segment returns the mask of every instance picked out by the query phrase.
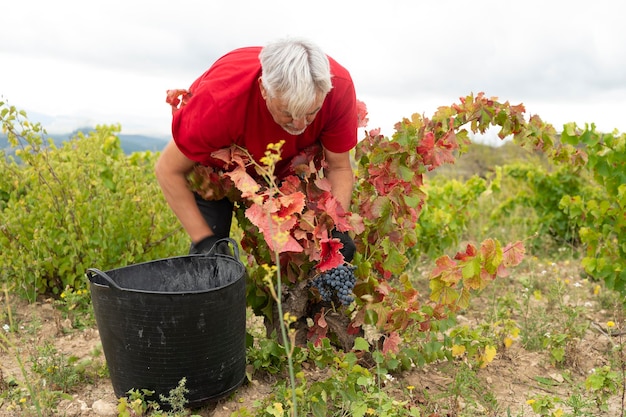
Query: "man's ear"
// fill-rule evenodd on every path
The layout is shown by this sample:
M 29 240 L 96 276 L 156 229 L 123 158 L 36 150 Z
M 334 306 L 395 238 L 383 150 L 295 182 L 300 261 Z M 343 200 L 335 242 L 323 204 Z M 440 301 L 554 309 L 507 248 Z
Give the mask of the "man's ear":
M 267 92 L 264 86 L 263 87 L 262 77 L 259 77 L 257 81 L 258 81 L 259 86 L 261 94 L 263 99 L 266 99 L 267 97 Z

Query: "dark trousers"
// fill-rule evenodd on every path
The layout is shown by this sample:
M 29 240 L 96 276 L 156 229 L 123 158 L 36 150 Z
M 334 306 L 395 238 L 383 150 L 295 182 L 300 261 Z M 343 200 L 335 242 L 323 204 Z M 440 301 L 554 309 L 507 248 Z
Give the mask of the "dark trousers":
M 233 203 L 226 198 L 219 200 L 205 200 L 198 195 L 194 193 L 196 203 L 202 215 L 206 222 L 213 231 L 216 237 L 221 238 L 229 237 L 232 221 Z

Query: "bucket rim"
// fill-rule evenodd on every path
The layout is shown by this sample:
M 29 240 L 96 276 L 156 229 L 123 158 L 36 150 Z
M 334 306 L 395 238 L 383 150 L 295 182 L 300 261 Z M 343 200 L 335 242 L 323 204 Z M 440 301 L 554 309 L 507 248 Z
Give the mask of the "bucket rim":
M 86 275 L 92 286 L 126 292 L 157 295 L 182 295 L 205 294 L 209 292 L 221 290 L 235 284 L 245 276 L 245 267 L 241 261 L 232 256 L 218 253 L 211 253 L 209 254 L 194 254 L 175 256 L 137 263 L 103 271 L 96 268 L 87 268 Z M 128 288 L 121 287 L 107 274 L 113 272 L 118 272 L 126 269 L 163 262 L 180 259 L 188 259 L 190 258 L 202 258 L 213 259 L 220 258 L 233 263 L 239 267 L 241 271 L 241 275 L 237 279 L 233 280 L 227 284 L 219 287 L 199 290 L 169 291 L 159 291 Z M 99 276 L 109 283 L 110 285 L 94 282 L 95 276 Z

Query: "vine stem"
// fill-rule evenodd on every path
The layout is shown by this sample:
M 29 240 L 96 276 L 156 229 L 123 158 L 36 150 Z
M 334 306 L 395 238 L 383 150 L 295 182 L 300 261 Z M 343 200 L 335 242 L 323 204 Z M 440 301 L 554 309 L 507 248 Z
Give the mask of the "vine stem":
M 287 336 L 288 331 L 283 314 L 282 303 L 282 283 L 280 266 L 278 266 L 276 270 L 277 278 L 277 288 L 276 292 L 277 298 L 277 306 L 280 323 L 280 328 L 285 350 L 287 356 L 290 382 L 292 389 L 293 417 L 298 417 L 295 375 L 293 361 L 293 353 L 290 341 Z M 278 253 L 275 253 L 276 256 L 278 260 Z
M 293 348 L 288 337 L 288 324 L 286 323 L 282 306 L 282 277 L 280 265 L 280 253 L 276 250 L 274 250 L 274 255 L 276 262 L 276 289 L 271 291 L 272 295 L 276 300 L 280 325 L 280 329 L 285 351 L 287 358 L 293 408 L 292 411 L 292 417 L 298 417 L 297 402 L 296 385 L 293 358 Z M 272 286 L 272 281 L 270 276 L 269 285 Z M 275 183 L 272 181 L 273 187 L 277 187 Z M 272 233 L 271 236 L 277 236 L 277 234 Z M 272 224 L 271 219 L 268 224 Z M 271 214 L 267 213 L 270 218 Z

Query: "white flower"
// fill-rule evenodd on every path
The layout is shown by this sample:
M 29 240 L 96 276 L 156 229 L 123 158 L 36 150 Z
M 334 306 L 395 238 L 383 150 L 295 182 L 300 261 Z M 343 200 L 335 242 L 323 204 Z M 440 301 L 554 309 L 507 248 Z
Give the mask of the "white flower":
M 9 332 L 10 328 L 11 327 L 7 324 L 5 324 L 3 325 L 3 329 L 5 332 Z

